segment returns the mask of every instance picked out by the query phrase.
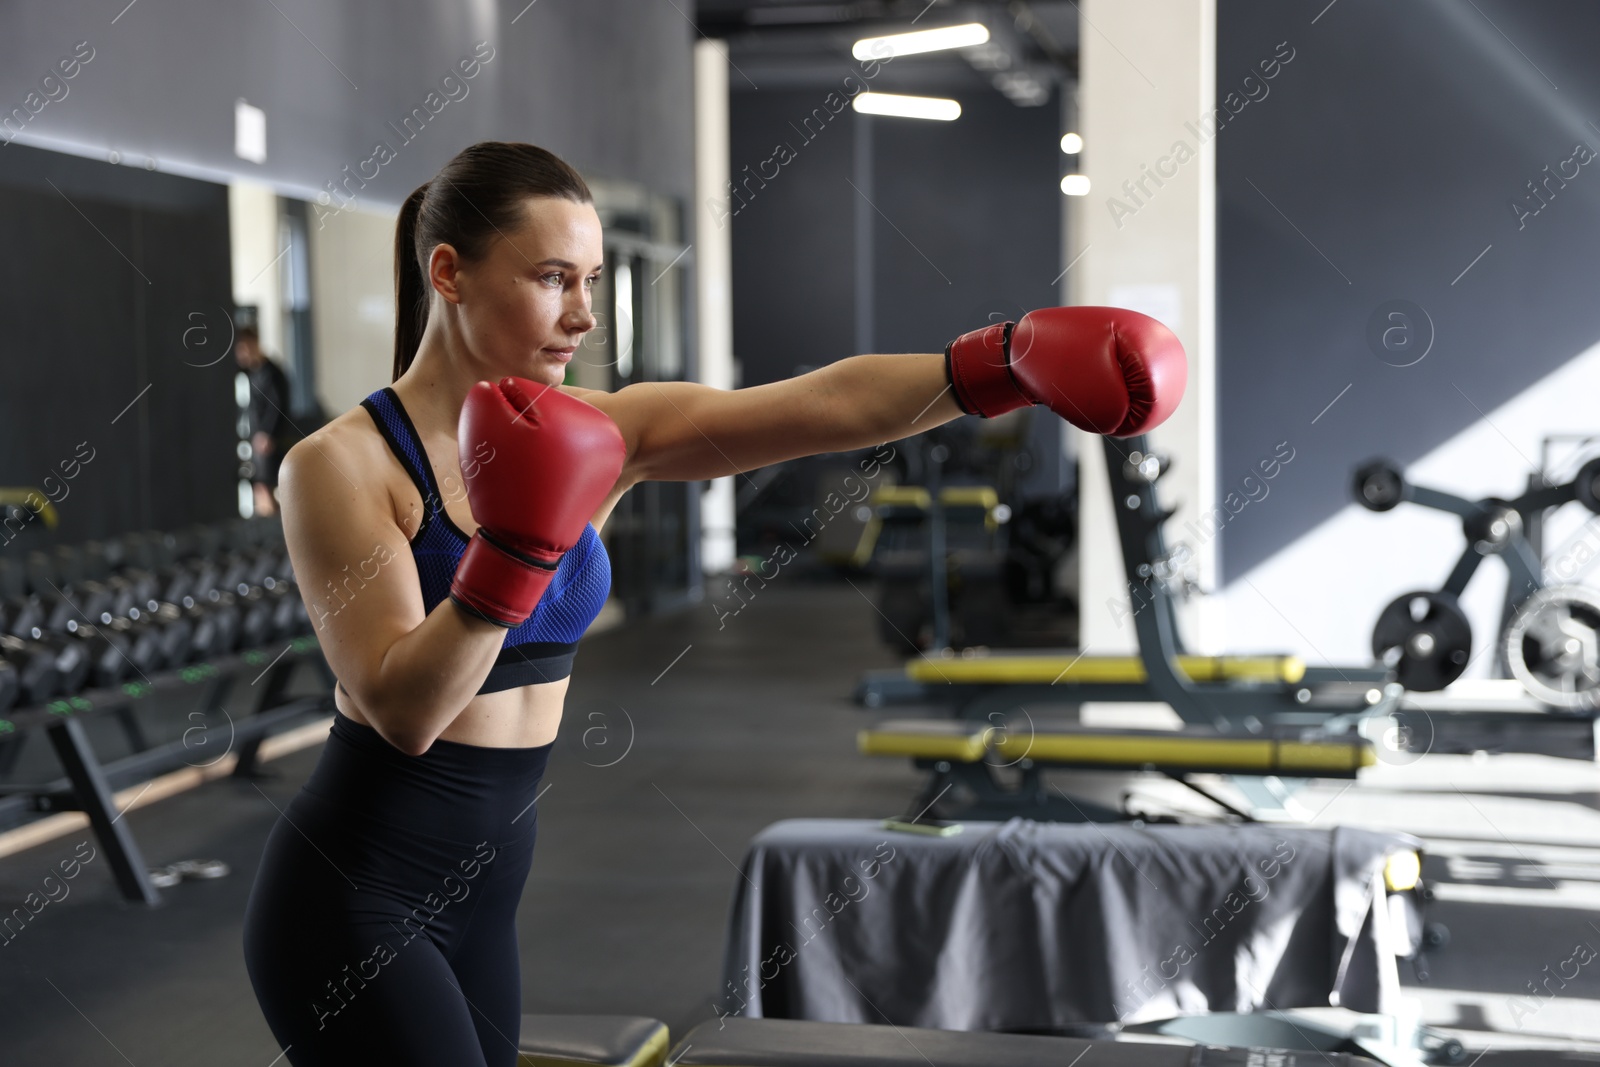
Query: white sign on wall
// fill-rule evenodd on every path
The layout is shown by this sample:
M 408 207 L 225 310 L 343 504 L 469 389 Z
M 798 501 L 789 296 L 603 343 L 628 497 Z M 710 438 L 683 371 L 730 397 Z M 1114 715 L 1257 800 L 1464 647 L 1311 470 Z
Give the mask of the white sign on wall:
M 235 102 L 235 153 L 239 158 L 256 163 L 263 163 L 266 158 L 266 119 L 264 111 L 240 99 Z

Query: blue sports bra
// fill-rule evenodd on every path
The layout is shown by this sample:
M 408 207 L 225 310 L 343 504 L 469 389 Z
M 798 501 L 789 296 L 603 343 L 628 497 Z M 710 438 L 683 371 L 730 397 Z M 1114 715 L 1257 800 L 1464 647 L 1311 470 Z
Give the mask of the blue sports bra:
M 608 554 L 593 524 L 588 524 L 576 545 L 564 554 L 552 579 L 531 617 L 506 635 L 504 644 L 479 693 L 491 693 L 530 684 L 555 681 L 569 677 L 578 641 L 602 609 L 610 588 L 611 572 Z M 414 426 L 392 387 L 371 393 L 362 403 L 424 499 L 424 516 L 410 543 L 418 573 L 426 612 L 447 598 L 452 578 L 470 537 L 451 520 L 436 486 L 432 470 Z

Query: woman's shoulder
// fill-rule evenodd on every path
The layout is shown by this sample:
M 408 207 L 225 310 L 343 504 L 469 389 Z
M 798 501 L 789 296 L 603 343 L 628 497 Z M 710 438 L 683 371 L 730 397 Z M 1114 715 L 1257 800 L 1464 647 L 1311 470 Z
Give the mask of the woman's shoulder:
M 372 418 L 363 407 L 356 406 L 335 417 L 293 445 L 284 456 L 279 482 L 297 480 L 314 483 L 330 480 L 345 482 L 358 489 L 380 487 L 388 462 L 388 449 Z
M 597 406 L 607 403 L 615 394 L 607 391 L 563 384 L 557 387 L 561 392 Z

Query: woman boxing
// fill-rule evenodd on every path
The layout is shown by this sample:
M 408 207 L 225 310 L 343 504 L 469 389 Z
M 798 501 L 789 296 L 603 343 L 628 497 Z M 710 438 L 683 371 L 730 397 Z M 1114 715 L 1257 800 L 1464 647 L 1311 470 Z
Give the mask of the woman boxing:
M 988 416 L 1039 402 L 1092 433 L 1139 433 L 1170 415 L 1184 387 L 1184 355 L 1174 336 L 1151 318 L 1109 308 L 1050 308 L 958 337 L 945 353 L 855 356 L 787 381 L 727 392 L 688 382 L 642 383 L 609 393 L 560 385 L 580 339 L 595 325 L 590 293 L 603 261 L 601 225 L 582 177 L 537 146 L 488 142 L 465 149 L 404 203 L 395 237 L 398 314 L 393 382 L 295 446 L 281 465 L 280 499 L 289 554 L 328 661 L 338 679 L 334 725 L 316 768 L 271 832 L 247 909 L 244 942 L 247 970 L 271 1028 L 292 1064 L 509 1065 L 515 1062 L 521 1004 L 515 913 L 535 845 L 535 795 L 559 726 L 576 644 L 608 595 L 609 563 L 597 533 L 626 489 L 645 479 L 702 481 L 801 456 L 880 445 L 969 414 Z

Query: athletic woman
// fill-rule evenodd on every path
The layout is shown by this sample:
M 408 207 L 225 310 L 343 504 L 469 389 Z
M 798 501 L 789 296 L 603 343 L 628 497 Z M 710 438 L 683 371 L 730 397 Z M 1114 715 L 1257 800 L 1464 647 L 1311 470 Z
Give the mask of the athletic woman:
M 393 383 L 296 445 L 283 461 L 279 490 L 287 543 L 302 593 L 337 683 L 335 723 L 314 772 L 271 831 L 247 910 L 244 943 L 248 972 L 271 1029 L 293 1065 L 513 1065 L 522 1005 L 514 916 L 535 846 L 535 795 L 559 726 L 576 644 L 608 595 L 610 566 L 597 532 L 627 489 L 643 480 L 706 480 L 805 455 L 880 445 L 972 413 L 985 417 L 1040 402 L 1088 431 L 1130 436 L 1163 421 L 1182 395 L 1186 366 L 1179 342 L 1155 320 L 1113 308 L 1050 308 L 961 336 L 943 354 L 859 355 L 787 381 L 727 392 L 688 382 L 639 383 L 611 393 L 560 385 L 581 338 L 595 325 L 590 295 L 603 263 L 601 226 L 583 178 L 554 155 L 531 145 L 489 142 L 467 148 L 404 203 L 396 233 L 397 326 Z

